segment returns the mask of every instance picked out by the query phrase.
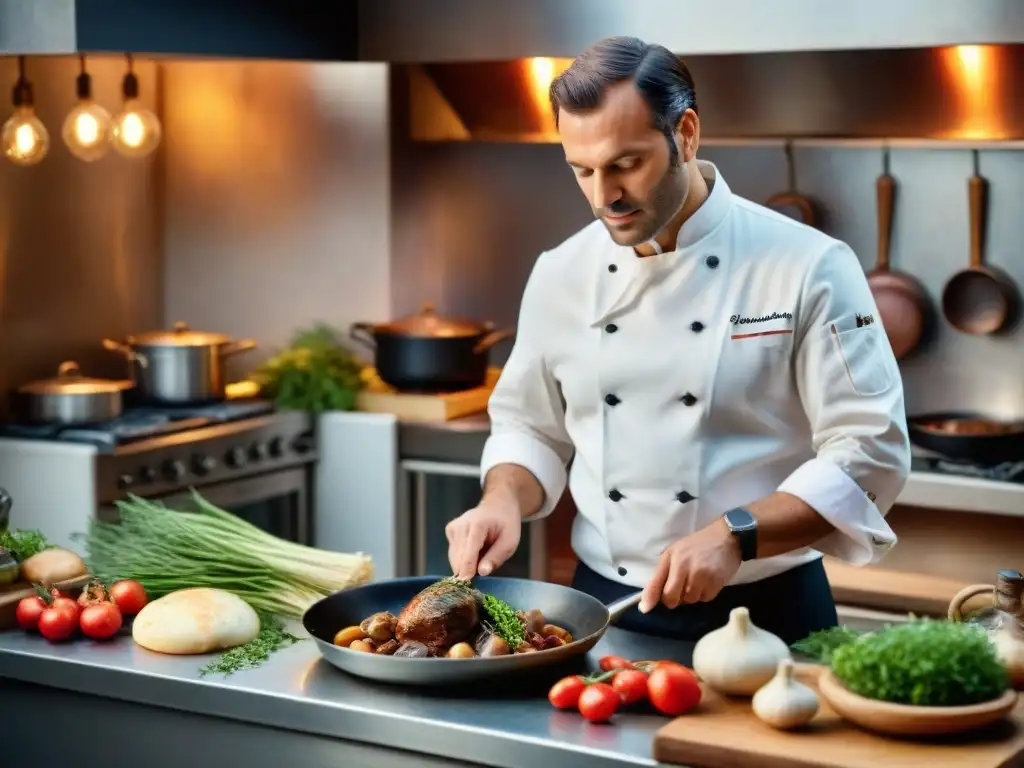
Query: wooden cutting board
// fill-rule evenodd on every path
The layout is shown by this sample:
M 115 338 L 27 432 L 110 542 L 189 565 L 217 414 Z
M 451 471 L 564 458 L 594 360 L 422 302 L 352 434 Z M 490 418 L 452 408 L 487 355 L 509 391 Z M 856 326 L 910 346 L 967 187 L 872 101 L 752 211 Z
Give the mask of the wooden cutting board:
M 382 383 L 371 371 L 366 374 L 367 388 L 357 394 L 356 410 L 367 412 L 389 413 L 404 421 L 446 421 L 485 411 L 491 394 L 500 374 L 500 369 L 490 368 L 484 385 L 477 388 L 450 393 L 430 394 L 402 393 L 395 390 Z
M 777 731 L 758 720 L 751 711 L 749 699 L 727 699 L 705 688 L 704 698 L 697 711 L 676 719 L 659 730 L 655 737 L 654 756 L 659 761 L 701 768 L 907 768 L 919 766 L 927 768 L 1006 768 L 1024 766 L 1024 702 L 1019 703 L 1012 716 L 984 736 L 969 734 L 940 742 L 928 742 L 901 740 L 874 735 L 842 720 L 823 701 L 818 715 L 805 730 L 797 732 Z M 797 674 L 802 681 L 814 687 L 822 666 L 798 665 Z

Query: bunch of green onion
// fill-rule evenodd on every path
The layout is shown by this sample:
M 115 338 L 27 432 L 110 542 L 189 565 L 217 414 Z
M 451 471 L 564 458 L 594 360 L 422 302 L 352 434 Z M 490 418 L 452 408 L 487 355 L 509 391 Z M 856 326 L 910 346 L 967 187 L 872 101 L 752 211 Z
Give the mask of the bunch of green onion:
M 194 510 L 174 510 L 133 495 L 117 503 L 120 523 L 91 520 L 87 534 L 76 536 L 85 543 L 87 565 L 93 575 L 103 580 L 132 579 L 140 581 L 152 599 L 183 589 L 202 587 L 224 589 L 242 598 L 258 611 L 298 618 L 314 603 L 332 593 L 367 583 L 374 577 L 371 559 L 361 553 L 349 554 L 316 549 L 278 538 L 218 507 L 193 491 Z

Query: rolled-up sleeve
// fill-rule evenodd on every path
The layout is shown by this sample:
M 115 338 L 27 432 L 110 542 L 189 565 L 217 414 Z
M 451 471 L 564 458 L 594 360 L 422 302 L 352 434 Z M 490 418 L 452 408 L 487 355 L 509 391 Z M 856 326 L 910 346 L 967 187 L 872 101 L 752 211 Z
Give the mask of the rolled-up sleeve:
M 548 326 L 544 294 L 550 288 L 541 276 L 545 258 L 543 253 L 530 275 L 521 303 L 516 339 L 513 349 L 490 398 L 488 408 L 491 424 L 491 433 L 485 445 L 481 461 L 481 482 L 485 482 L 488 471 L 499 464 L 515 464 L 527 470 L 538 480 L 544 491 L 544 501 L 541 509 L 526 520 L 543 518 L 553 511 L 565 488 L 567 480 L 566 466 L 573 453 L 573 447 L 565 429 L 565 411 L 560 389 L 545 360 L 544 349 L 545 330 Z
M 855 565 L 863 565 L 879 560 L 897 541 L 884 517 L 902 491 L 910 472 L 910 448 L 900 372 L 861 265 L 850 248 L 837 242 L 818 258 L 807 275 L 802 293 L 795 370 L 800 397 L 811 427 L 816 457 L 796 469 L 777 489 L 800 498 L 831 523 L 836 530 L 814 545 L 816 549 Z

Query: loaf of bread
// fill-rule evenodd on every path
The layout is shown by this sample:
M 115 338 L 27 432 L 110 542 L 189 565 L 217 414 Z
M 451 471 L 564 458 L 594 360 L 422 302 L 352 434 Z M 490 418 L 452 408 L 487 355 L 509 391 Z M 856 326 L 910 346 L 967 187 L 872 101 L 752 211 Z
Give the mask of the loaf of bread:
M 168 654 L 200 654 L 223 650 L 242 645 L 254 639 L 260 631 L 259 617 L 250 605 L 235 595 L 223 590 L 208 588 L 195 588 L 174 592 L 147 604 L 134 619 L 132 630 L 133 638 L 137 644 L 151 651 Z

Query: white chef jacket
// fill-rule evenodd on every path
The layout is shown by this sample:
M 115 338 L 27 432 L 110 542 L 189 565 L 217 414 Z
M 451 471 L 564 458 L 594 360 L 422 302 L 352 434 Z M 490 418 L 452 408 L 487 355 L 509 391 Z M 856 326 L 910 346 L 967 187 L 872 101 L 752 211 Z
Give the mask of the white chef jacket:
M 674 251 L 641 258 L 629 247 L 616 245 L 598 220 L 538 258 L 523 295 L 515 345 L 488 404 L 492 429 L 481 460 L 482 479 L 493 466 L 509 462 L 528 469 L 543 486 L 546 500 L 534 519 L 550 514 L 568 483 L 578 510 L 571 542 L 580 560 L 605 578 L 639 587 L 649 582 L 660 554 L 675 541 L 719 519 L 726 511 L 783 490 L 802 499 L 836 528 L 814 547 L 743 563 L 731 583 L 754 582 L 828 554 L 859 566 L 879 559 L 897 540 L 884 518 L 908 478 L 910 458 L 901 377 L 860 263 L 847 244 L 733 194 L 713 164 L 698 162 L 711 190 L 708 198 L 682 226 Z

